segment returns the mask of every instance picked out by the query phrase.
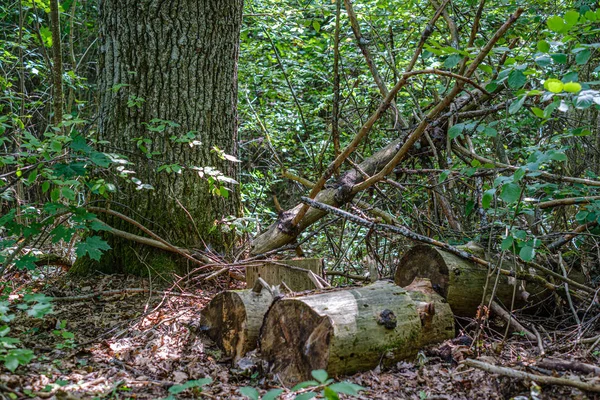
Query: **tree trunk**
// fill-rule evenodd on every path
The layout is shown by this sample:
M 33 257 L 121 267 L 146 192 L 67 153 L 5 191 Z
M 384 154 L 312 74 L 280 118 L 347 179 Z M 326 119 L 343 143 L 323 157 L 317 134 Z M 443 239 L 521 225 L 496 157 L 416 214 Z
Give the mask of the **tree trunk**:
M 455 316 L 474 317 L 482 301 L 488 273 L 487 269 L 448 252 L 426 245 L 416 245 L 406 252 L 398 264 L 395 274 L 395 283 L 400 286 L 405 286 L 417 278 L 426 278 L 430 279 L 435 289 L 446 298 Z M 534 295 L 537 300 L 541 299 L 542 293 L 546 290 L 539 286 L 528 284 L 527 288 L 523 289 L 523 282 L 516 281 L 517 286 L 515 300 L 515 308 L 525 305 L 530 293 Z M 496 297 L 505 306 L 510 307 L 513 295 L 514 284 L 510 283 L 508 277 L 500 275 L 496 292 Z M 496 275 L 494 273 L 489 280 L 486 293 L 488 297 L 493 291 Z M 509 269 L 510 261 L 505 261 L 502 268 Z M 486 258 L 481 254 L 476 255 L 481 258 Z M 466 252 L 471 248 L 465 247 Z
M 388 281 L 379 281 L 366 287 L 330 291 L 301 297 L 277 299 L 266 314 L 260 336 L 260 349 L 262 357 L 269 363 L 272 372 L 277 373 L 284 383 L 289 384 L 308 379 L 312 370 L 324 369 L 332 376 L 372 369 L 380 363 L 390 363 L 416 355 L 419 348 L 431 343 L 443 341 L 454 336 L 454 319 L 449 306 L 431 288 L 431 284 L 419 282 L 409 288 L 401 288 Z
M 137 180 L 115 179 L 116 191 L 105 205 L 135 219 L 175 246 L 204 249 L 207 245 L 224 252 L 232 243 L 232 235 L 221 230 L 218 224 L 224 217 L 239 214 L 239 190 L 233 186 L 228 196 L 216 195 L 194 167 L 211 167 L 234 179 L 238 176 L 237 165 L 218 156 L 215 147 L 234 157 L 237 152 L 237 65 L 243 0 L 165 0 L 102 0 L 100 4 L 100 41 L 99 96 L 100 100 L 99 125 L 99 139 L 107 142 L 104 151 L 125 155 L 132 164 L 125 169 L 134 170 Z M 140 258 L 157 271 L 176 265 L 171 255 L 107 235 L 111 250 L 91 267 L 109 272 L 125 271 L 149 273 Z M 137 229 L 117 218 L 102 215 L 102 219 L 111 227 L 142 235 Z M 90 260 L 78 262 L 80 269 L 89 269 Z M 157 171 L 173 165 L 181 172 Z M 190 140 L 181 140 L 188 134 Z

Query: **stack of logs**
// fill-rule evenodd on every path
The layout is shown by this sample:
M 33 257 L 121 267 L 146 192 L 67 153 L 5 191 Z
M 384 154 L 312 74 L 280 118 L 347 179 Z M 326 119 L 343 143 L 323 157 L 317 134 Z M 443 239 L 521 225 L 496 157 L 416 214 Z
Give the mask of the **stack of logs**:
M 332 376 L 355 373 L 415 356 L 422 347 L 455 337 L 454 315 L 473 317 L 482 301 L 488 275 L 487 270 L 446 252 L 427 246 L 416 246 L 407 252 L 397 267 L 394 282 L 382 280 L 363 287 L 337 288 L 322 287 L 323 279 L 314 279 L 322 274 L 321 261 L 299 260 L 247 268 L 247 285 L 253 289 L 221 292 L 202 312 L 203 324 L 208 335 L 235 361 L 258 347 L 261 356 L 287 385 L 309 379 L 311 370 L 324 369 Z M 511 303 L 514 288 L 524 289 L 502 277 L 496 291 L 497 299 Z M 515 296 L 520 301 L 526 296 Z M 279 293 L 285 287 L 286 294 Z

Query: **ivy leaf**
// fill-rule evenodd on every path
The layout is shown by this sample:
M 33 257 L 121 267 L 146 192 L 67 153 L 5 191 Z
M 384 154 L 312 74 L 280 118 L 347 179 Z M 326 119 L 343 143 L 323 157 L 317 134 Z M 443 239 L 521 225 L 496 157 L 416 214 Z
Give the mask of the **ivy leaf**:
M 517 184 L 512 182 L 503 185 L 502 190 L 500 196 L 501 199 L 510 204 L 516 201 L 520 198 L 521 192 L 521 187 Z
M 85 241 L 79 243 L 76 250 L 76 254 L 79 258 L 87 254 L 93 260 L 99 261 L 103 251 L 111 249 L 107 242 L 103 240 L 98 236 L 90 236 L 92 237 L 87 237 Z

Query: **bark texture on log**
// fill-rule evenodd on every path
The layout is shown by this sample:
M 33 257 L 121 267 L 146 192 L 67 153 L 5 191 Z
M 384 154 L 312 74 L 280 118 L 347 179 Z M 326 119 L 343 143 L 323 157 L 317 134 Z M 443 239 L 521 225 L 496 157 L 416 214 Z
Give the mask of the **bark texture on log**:
M 260 349 L 262 357 L 269 363 L 271 371 L 278 374 L 285 383 L 290 384 L 309 379 L 311 370 L 324 369 L 332 376 L 371 369 L 383 362 L 393 362 L 417 355 L 419 348 L 428 344 L 445 340 L 454 336 L 454 319 L 448 304 L 426 284 L 422 287 L 414 287 L 409 290 L 399 287 L 388 281 L 380 281 L 365 287 L 331 291 L 295 298 L 283 298 L 274 302 L 265 317 L 260 336 Z
M 248 352 L 254 350 L 257 346 L 258 337 L 264 316 L 272 302 L 272 295 L 266 290 L 262 290 L 259 294 L 249 289 L 236 291 L 225 291 L 215 296 L 202 312 L 201 322 L 206 333 L 225 353 L 229 357 L 236 361 L 242 357 Z
M 482 300 L 488 272 L 486 268 L 447 252 L 427 245 L 417 245 L 412 248 L 401 258 L 396 269 L 394 281 L 398 286 L 406 286 L 416 278 L 421 277 L 430 279 L 433 286 L 449 303 L 455 315 L 465 317 L 474 317 Z M 508 277 L 500 275 L 495 297 L 509 307 L 512 300 L 514 286 L 510 283 Z M 517 306 L 524 305 L 529 294 L 521 289 L 521 282 L 516 281 L 519 285 L 515 299 Z M 490 278 L 487 291 L 488 296 L 492 293 L 496 275 Z M 539 287 L 533 287 L 529 285 L 527 290 L 537 295 L 542 293 L 543 289 Z M 511 263 L 506 261 L 503 268 Z

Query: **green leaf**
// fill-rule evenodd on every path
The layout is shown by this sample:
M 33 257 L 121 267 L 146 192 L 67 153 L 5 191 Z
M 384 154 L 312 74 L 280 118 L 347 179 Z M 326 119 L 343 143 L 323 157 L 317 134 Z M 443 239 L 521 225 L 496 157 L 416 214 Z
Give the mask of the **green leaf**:
M 202 378 L 204 379 L 195 380 L 191 380 L 184 383 L 185 384 L 174 385 L 169 388 L 169 393 L 176 394 L 178 394 L 186 390 L 191 388 L 195 388 L 199 387 L 212 383 L 212 379 L 210 378 Z
M 579 211 L 576 215 L 575 217 L 578 222 L 583 222 L 586 220 L 589 213 L 588 211 Z
M 509 107 L 509 112 L 510 114 L 514 114 L 518 112 L 522 107 L 526 98 L 525 94 L 517 98 L 517 99 L 512 101 Z
M 567 57 L 567 55 L 563 53 L 554 53 L 556 54 L 550 54 L 553 61 L 559 64 L 566 64 L 568 60 Z
M 295 400 L 309 400 L 315 398 L 317 395 L 317 393 L 313 392 L 308 392 L 297 395 L 295 398 Z
M 544 83 L 544 88 L 549 91 L 553 93 L 558 93 L 562 92 L 564 85 L 560 80 L 556 79 L 547 79 Z
M 508 250 L 512 248 L 514 242 L 514 238 L 511 236 L 509 236 L 504 239 L 503 240 L 501 244 L 501 249 L 504 250 Z
M 107 242 L 103 240 L 97 236 L 86 237 L 86 240 L 79 243 L 76 250 L 76 254 L 79 258 L 87 254 L 93 260 L 99 261 L 103 251 L 111 249 Z
M 443 64 L 446 68 L 450 69 L 456 66 L 462 60 L 462 56 L 458 54 L 453 54 L 449 56 L 448 56 L 444 62 Z
M 526 172 L 525 168 L 522 167 L 515 171 L 515 172 L 513 175 L 514 179 L 513 177 L 514 182 L 518 182 L 524 177 Z
M 486 136 L 491 137 L 496 137 L 498 133 L 496 129 L 488 126 L 488 127 L 485 128 L 483 132 Z
M 550 45 L 547 41 L 543 40 L 541 40 L 537 42 L 537 50 L 543 53 L 547 53 L 550 49 Z
M 486 209 L 490 208 L 491 202 L 493 199 L 495 192 L 496 194 L 496 190 L 497 189 L 493 188 L 484 192 L 483 196 L 482 197 L 482 206 L 485 210 Z
M 318 32 L 320 31 L 321 26 L 319 22 L 315 20 L 312 23 L 312 25 L 315 31 Z
M 311 373 L 312 377 L 316 380 L 321 383 L 323 383 L 327 380 L 328 376 L 327 372 L 325 370 L 319 369 L 321 370 L 313 370 Z
M 590 58 L 591 54 L 591 53 L 590 49 L 584 49 L 584 50 L 577 53 L 575 57 L 575 60 L 578 65 L 583 65 L 587 63 Z
M 62 225 L 59 225 L 51 231 L 52 241 L 52 243 L 57 243 L 61 241 L 62 239 L 64 242 L 68 242 L 71 240 L 72 236 L 76 231 L 75 229 L 69 228 L 61 224 Z
M 350 395 L 358 395 L 360 391 L 365 390 L 365 388 L 359 385 L 349 382 L 338 382 L 340 383 L 335 383 L 329 386 L 329 388 L 330 388 L 337 393 L 340 393 Z
M 559 152 L 555 152 L 549 155 L 550 159 L 558 161 L 565 161 L 567 160 L 567 156 L 563 153 Z
M 548 28 L 553 31 L 558 33 L 562 32 L 565 28 L 565 21 L 559 16 L 553 16 L 549 18 L 548 17 L 547 24 Z
M 567 12 L 566 11 L 564 18 L 565 22 L 569 25 L 571 25 L 571 26 L 576 24 L 578 20 L 580 15 L 577 11 L 571 10 Z
M 244 396 L 252 400 L 258 400 L 259 398 L 259 394 L 258 390 L 252 387 L 244 387 L 240 388 L 240 393 Z
M 44 181 L 42 184 L 42 192 L 45 193 L 49 190 L 50 186 L 50 182 L 48 181 Z
M 525 75 L 521 71 L 517 70 L 512 70 L 508 77 L 508 84 L 510 88 L 516 89 L 520 88 L 526 83 L 527 79 Z
M 450 173 L 452 171 L 446 170 L 444 170 L 440 175 L 438 179 L 438 183 L 440 183 L 444 182 Z
M 448 134 L 451 139 L 454 139 L 460 135 L 461 135 L 465 127 L 465 124 L 463 123 L 459 123 L 454 125 L 448 130 Z
M 534 259 L 535 255 L 535 249 L 531 246 L 526 246 L 522 247 L 519 253 L 520 258 L 524 261 L 528 262 Z
M 582 88 L 581 84 L 574 82 L 569 82 L 564 84 L 563 89 L 566 92 L 572 93 L 576 93 L 580 91 Z
M 535 116 L 539 117 L 540 118 L 544 118 L 544 113 L 541 109 L 536 107 L 532 107 L 531 110 Z
M 76 196 L 75 192 L 71 189 L 67 187 L 62 187 L 61 190 L 61 196 L 69 200 L 74 201 Z
M 13 356 L 7 355 L 4 359 L 4 364 L 6 368 L 7 369 L 12 372 L 13 372 L 18 368 L 19 364 L 19 362 L 17 358 Z
M 330 400 L 339 400 L 339 397 L 337 393 L 329 387 L 325 387 L 323 391 L 323 396 L 324 394 L 325 399 Z
M 269 391 L 262 396 L 262 400 L 275 400 L 280 394 L 284 392 L 284 390 L 282 389 L 273 389 Z
M 297 384 L 290 390 L 293 392 L 295 392 L 302 389 L 310 387 L 318 386 L 319 384 L 319 382 L 315 381 L 305 381 Z
M 500 198 L 509 204 L 515 202 L 520 198 L 521 192 L 521 187 L 515 183 L 511 182 L 503 185 L 501 193 Z

